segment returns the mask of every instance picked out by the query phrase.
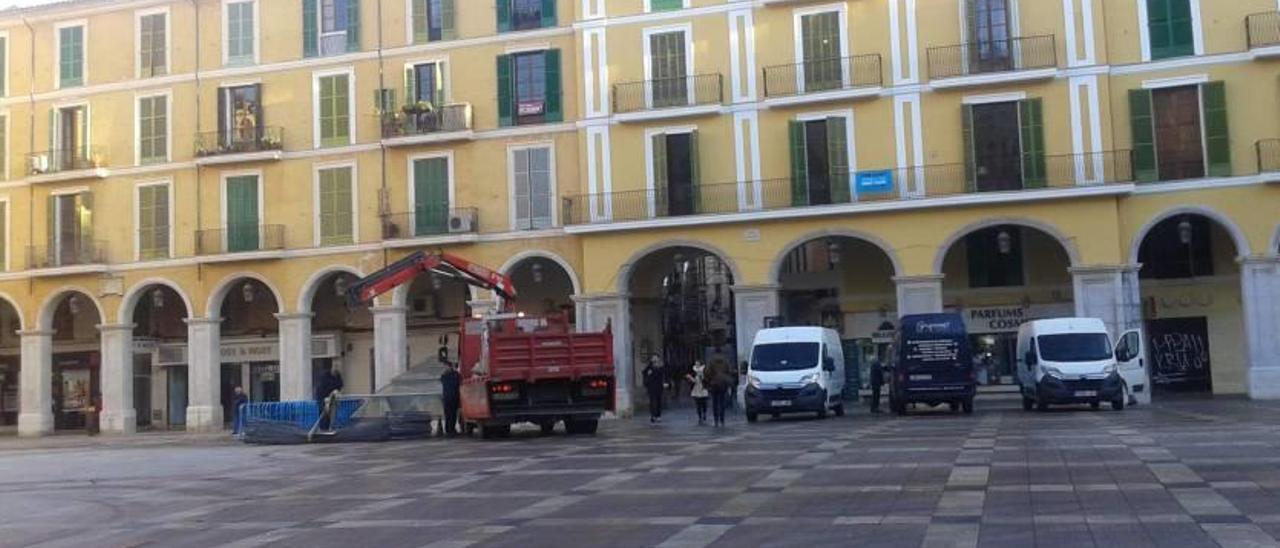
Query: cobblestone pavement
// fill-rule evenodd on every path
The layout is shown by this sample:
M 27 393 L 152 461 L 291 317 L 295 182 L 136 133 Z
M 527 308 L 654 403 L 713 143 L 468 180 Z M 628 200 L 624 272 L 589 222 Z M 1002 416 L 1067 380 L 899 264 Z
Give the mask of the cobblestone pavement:
M 179 436 L 27 444 L 19 439 L 0 440 L 0 546 L 427 546 L 434 547 L 725 546 L 1118 546 L 1276 546 L 1280 533 L 1280 403 L 1221 399 L 1169 402 L 1117 412 L 1080 409 L 1028 414 L 1003 402 L 981 406 L 974 416 L 939 414 L 903 418 L 857 414 L 838 419 L 762 421 L 749 427 L 739 419 L 720 431 L 695 425 L 686 411 L 653 428 L 644 420 L 608 421 L 594 439 L 521 433 L 503 441 L 453 440 L 341 446 L 261 447 Z

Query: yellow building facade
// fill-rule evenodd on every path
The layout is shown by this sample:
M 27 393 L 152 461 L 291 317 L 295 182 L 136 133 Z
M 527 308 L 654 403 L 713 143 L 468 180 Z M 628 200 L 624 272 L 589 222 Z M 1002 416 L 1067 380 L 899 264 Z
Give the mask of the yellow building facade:
M 1114 333 L 1141 327 L 1148 336 L 1148 380 L 1128 388 L 1136 401 L 1185 391 L 1280 398 L 1280 47 L 1280 8 L 1273 0 L 554 0 L 84 0 L 0 13 L 3 64 L 3 271 L 0 283 L 0 425 L 31 435 L 84 427 L 84 408 L 100 408 L 103 429 L 221 428 L 236 385 L 256 400 L 308 399 L 316 372 L 337 366 L 352 393 L 371 393 L 432 359 L 460 317 L 493 309 L 494 298 L 429 274 L 364 309 L 349 309 L 340 297 L 348 283 L 418 250 L 443 250 L 511 274 L 521 293 L 521 311 L 570 314 L 579 328 L 614 330 L 620 411 L 630 413 L 638 364 L 657 358 L 678 366 L 719 353 L 741 362 L 757 329 L 776 323 L 821 323 L 841 331 L 855 372 L 877 359 L 900 314 L 948 310 L 965 315 L 989 384 L 1011 384 L 1018 365 L 1011 336 L 1026 319 L 1071 315 L 1101 316 Z

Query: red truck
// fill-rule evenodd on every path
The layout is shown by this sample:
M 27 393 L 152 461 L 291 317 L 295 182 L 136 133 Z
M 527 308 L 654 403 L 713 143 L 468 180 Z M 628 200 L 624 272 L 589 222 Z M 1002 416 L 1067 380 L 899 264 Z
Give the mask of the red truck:
M 351 285 L 347 297 L 349 306 L 367 306 L 376 297 L 412 280 L 420 273 L 427 272 L 461 281 L 497 293 L 503 304 L 503 312 L 492 316 L 465 318 L 460 327 L 458 353 L 463 384 L 461 391 L 462 416 L 468 433 L 478 429 L 484 438 L 507 435 L 513 423 L 530 422 L 539 425 L 544 433 L 552 431 L 557 422 L 564 422 L 566 432 L 573 434 L 594 434 L 602 413 L 614 410 L 615 389 L 611 328 L 591 333 L 574 332 L 562 316 L 538 317 L 515 313 L 511 308 L 517 294 L 511 280 L 505 275 L 452 255 L 419 251 Z

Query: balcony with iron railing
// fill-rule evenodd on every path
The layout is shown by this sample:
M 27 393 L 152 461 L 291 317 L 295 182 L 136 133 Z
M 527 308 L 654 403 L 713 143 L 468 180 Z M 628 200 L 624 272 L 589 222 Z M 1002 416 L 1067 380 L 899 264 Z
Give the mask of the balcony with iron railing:
M 50 182 L 86 178 L 104 178 L 108 176 L 107 168 L 107 159 L 104 147 L 78 147 L 36 152 L 27 155 L 27 175 L 35 182 Z
M 1271 11 L 1247 15 L 1245 23 L 1248 48 L 1256 56 L 1267 56 L 1280 55 L 1280 11 Z
M 380 114 L 381 135 L 384 143 L 390 146 L 404 146 L 423 143 L 442 142 L 472 139 L 473 135 L 472 105 L 468 103 L 459 103 L 436 106 L 426 103 L 411 103 L 391 112 Z
M 1084 192 L 1118 192 L 1117 186 L 1133 182 L 1132 159 L 1128 151 L 1044 157 L 1044 164 L 1029 168 L 1019 159 L 1002 169 L 968 169 L 965 164 L 942 164 L 841 174 L 799 184 L 791 178 L 700 185 L 682 191 L 640 190 L 564 197 L 562 215 L 566 226 L 611 224 L 704 215 L 722 215 L 811 208 L 898 203 L 901 207 L 926 207 L 929 199 L 984 197 L 1013 201 L 1035 199 L 1035 192 L 1080 190 Z M 993 177 L 998 172 L 1006 176 Z
M 285 226 L 277 224 L 265 225 L 232 225 L 225 228 L 197 230 L 195 236 L 195 247 L 196 255 L 203 256 L 231 255 L 281 251 L 285 249 Z
M 198 133 L 195 145 L 196 162 L 202 165 L 278 160 L 282 158 L 283 144 L 283 127 L 250 127 L 248 128 Z
M 478 210 L 474 208 L 450 208 L 446 205 L 421 207 L 418 211 L 386 214 L 382 220 L 382 234 L 384 240 L 409 240 L 420 238 L 474 235 L 478 230 Z
M 763 68 L 763 82 L 766 104 L 783 105 L 877 96 L 883 83 L 882 62 L 880 54 L 867 54 L 849 57 L 806 61 L 798 63 L 770 66 Z
M 27 246 L 27 269 L 47 269 L 73 267 L 97 266 L 106 265 L 108 261 L 108 245 L 106 241 L 96 240 L 85 238 L 74 238 L 63 240 L 52 245 L 42 246 Z
M 716 114 L 723 102 L 723 75 L 715 73 L 614 84 L 612 100 L 615 117 L 622 121 L 637 121 Z
M 927 48 L 928 73 L 933 87 L 956 87 L 1005 83 L 1050 78 L 1056 75 L 1058 60 L 1055 35 L 1046 35 L 995 40 Z
M 1267 139 L 1256 142 L 1255 147 L 1257 157 L 1259 173 L 1275 173 L 1280 172 L 1280 139 Z

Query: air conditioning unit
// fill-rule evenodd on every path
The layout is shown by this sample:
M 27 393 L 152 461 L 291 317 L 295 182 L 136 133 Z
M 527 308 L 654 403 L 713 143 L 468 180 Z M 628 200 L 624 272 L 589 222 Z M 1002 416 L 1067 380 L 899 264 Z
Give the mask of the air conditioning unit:
M 34 174 L 41 174 L 48 171 L 50 162 L 49 155 L 45 154 L 31 156 L 29 160 L 30 166 L 30 172 Z
M 466 211 L 468 212 L 459 212 L 451 213 L 448 220 L 448 229 L 450 234 L 471 233 L 475 232 L 476 224 L 476 218 L 474 212 Z

